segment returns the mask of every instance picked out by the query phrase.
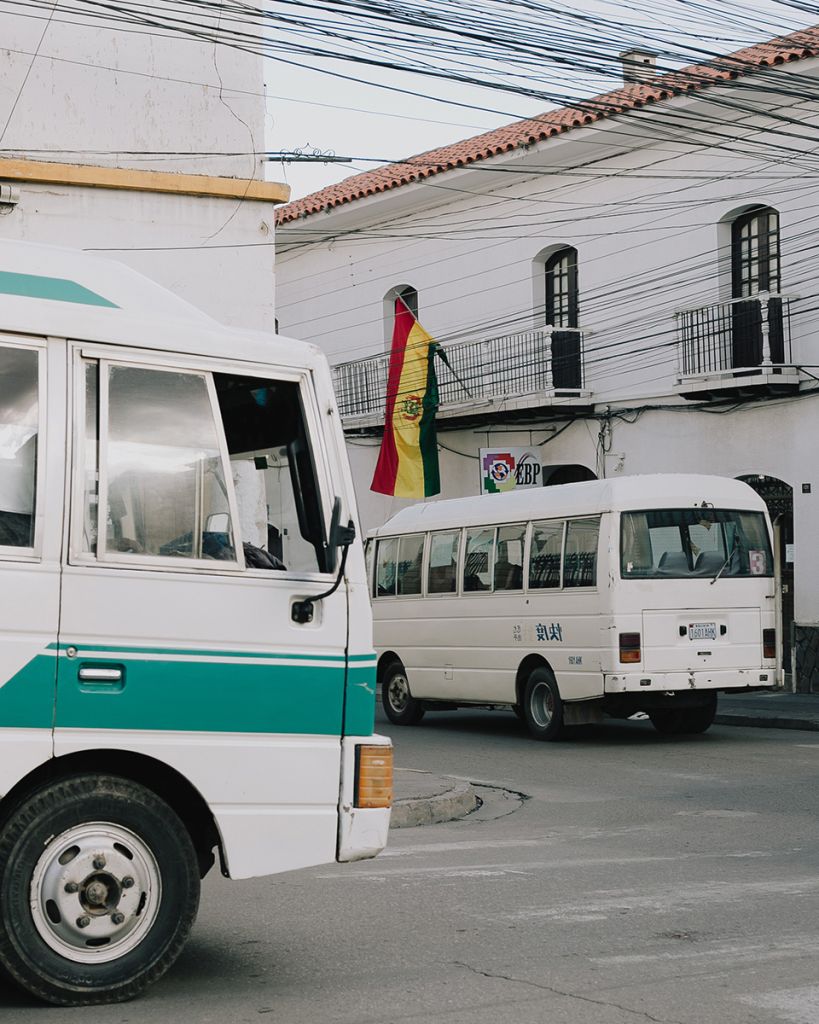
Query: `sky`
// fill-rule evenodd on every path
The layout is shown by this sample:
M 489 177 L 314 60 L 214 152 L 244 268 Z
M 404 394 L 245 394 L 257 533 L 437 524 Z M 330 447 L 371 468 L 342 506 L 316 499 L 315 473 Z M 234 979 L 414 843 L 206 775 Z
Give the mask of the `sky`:
M 313 56 L 289 63 L 267 60 L 268 150 L 315 155 L 315 161 L 270 162 L 268 178 L 290 184 L 292 200 L 372 167 L 464 139 L 561 104 L 542 98 L 454 83 L 435 78 Z M 521 28 L 532 26 L 532 6 L 536 17 L 550 7 L 551 21 L 537 25 L 542 42 L 543 66 L 527 80 L 546 93 L 582 98 L 617 87 L 622 81 L 617 53 L 637 44 L 658 52 L 658 66 L 670 69 L 690 62 L 690 53 L 724 53 L 819 22 L 819 4 L 796 0 L 568 0 L 551 4 L 538 0 L 526 11 L 526 0 L 520 1 Z M 481 67 L 482 77 L 494 83 L 522 83 L 519 69 L 501 61 Z M 513 21 L 518 16 L 516 0 L 472 0 L 492 16 L 494 4 Z M 600 57 L 576 56 L 597 41 Z M 444 43 L 439 69 L 450 67 L 451 54 Z M 561 52 L 574 54 L 573 67 L 559 64 Z M 325 156 L 353 158 L 342 163 L 321 160 Z

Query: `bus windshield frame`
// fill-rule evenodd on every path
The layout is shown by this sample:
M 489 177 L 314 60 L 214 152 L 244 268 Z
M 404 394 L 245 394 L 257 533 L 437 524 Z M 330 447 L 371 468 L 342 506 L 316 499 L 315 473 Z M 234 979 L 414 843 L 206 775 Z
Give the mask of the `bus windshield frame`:
M 775 573 L 769 532 L 763 511 L 710 507 L 660 508 L 621 512 L 620 537 L 620 573 L 622 579 L 682 579 L 769 578 Z

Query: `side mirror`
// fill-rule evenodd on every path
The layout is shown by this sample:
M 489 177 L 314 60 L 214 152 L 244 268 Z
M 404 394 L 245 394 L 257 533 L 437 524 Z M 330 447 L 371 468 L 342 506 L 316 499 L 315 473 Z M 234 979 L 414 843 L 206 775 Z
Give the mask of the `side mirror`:
M 327 542 L 325 546 L 326 567 L 328 571 L 335 571 L 339 547 L 343 549 L 342 559 L 335 582 L 329 590 L 313 597 L 295 601 L 291 608 L 291 617 L 294 622 L 304 624 L 313 621 L 315 603 L 333 594 L 338 588 L 342 580 L 346 559 L 347 548 L 356 538 L 355 524 L 350 520 L 346 526 L 341 526 L 341 498 L 335 496 Z
M 341 497 L 335 496 L 326 547 L 326 561 L 328 571 L 335 571 L 339 548 L 348 546 L 355 540 L 356 532 L 354 523 L 350 520 L 346 526 L 341 526 Z

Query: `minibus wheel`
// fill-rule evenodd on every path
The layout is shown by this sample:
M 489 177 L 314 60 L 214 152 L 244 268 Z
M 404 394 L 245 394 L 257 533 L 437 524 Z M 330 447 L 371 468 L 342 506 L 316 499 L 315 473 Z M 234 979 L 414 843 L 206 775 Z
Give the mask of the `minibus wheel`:
M 553 741 L 559 738 L 563 731 L 563 705 L 555 678 L 550 669 L 544 666 L 536 668 L 530 675 L 525 686 L 523 705 L 523 710 L 527 728 L 533 737 L 540 740 Z
M 180 954 L 197 914 L 200 884 L 196 855 L 189 833 L 175 812 L 149 789 L 121 777 L 83 774 L 52 782 L 21 803 L 7 818 L 0 833 L 0 964 L 17 983 L 41 1000 L 64 1006 L 120 1002 L 132 998 L 167 971 Z
M 386 667 L 381 684 L 382 703 L 386 716 L 392 723 L 400 725 L 415 725 L 423 718 L 424 709 L 420 702 L 412 697 L 405 668 L 400 661 L 393 661 Z

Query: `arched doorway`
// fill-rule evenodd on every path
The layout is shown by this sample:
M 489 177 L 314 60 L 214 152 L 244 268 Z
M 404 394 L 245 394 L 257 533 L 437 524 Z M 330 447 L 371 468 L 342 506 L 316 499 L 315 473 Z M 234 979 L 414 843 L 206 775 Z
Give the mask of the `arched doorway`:
M 792 628 L 794 616 L 794 575 L 793 488 L 785 482 L 775 477 L 763 475 L 745 475 L 738 478 L 750 485 L 765 502 L 774 527 L 774 540 L 779 556 L 780 621 L 777 625 L 780 635 L 783 671 L 788 677 L 792 672 L 791 650 Z
M 597 478 L 593 471 L 580 464 L 566 464 L 562 465 L 543 466 L 543 486 L 549 486 L 561 484 L 596 480 Z

